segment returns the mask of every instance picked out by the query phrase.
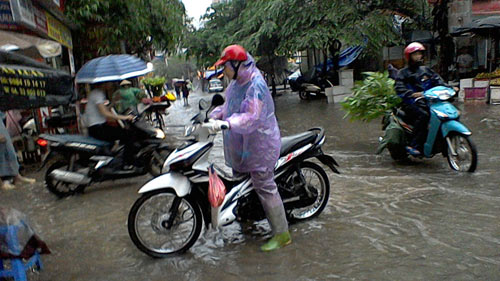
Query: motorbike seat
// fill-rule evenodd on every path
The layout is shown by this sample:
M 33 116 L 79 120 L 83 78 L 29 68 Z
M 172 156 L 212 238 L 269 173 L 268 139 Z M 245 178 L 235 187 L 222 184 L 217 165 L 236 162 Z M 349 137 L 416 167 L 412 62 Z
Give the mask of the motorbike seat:
M 302 133 L 290 136 L 284 137 L 281 139 L 281 143 L 280 156 L 286 155 L 290 152 L 295 150 L 309 143 L 311 143 L 316 139 L 317 135 L 315 132 L 311 131 L 307 131 Z
M 57 135 L 41 134 L 40 137 L 49 141 L 58 142 L 62 144 L 75 143 L 79 143 L 97 146 L 100 147 L 105 147 L 109 148 L 113 145 L 111 143 L 93 138 L 88 136 L 79 135 L 63 134 Z

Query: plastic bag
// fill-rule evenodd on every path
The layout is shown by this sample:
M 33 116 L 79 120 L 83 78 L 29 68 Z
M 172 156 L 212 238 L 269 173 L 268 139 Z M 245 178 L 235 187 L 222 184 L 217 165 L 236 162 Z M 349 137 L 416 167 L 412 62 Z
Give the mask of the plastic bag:
M 224 200 L 226 192 L 226 190 L 225 186 L 223 182 L 218 176 L 212 164 L 209 168 L 209 181 L 208 198 L 211 205 L 211 206 L 215 208 L 221 206 Z
M 50 251 L 47 246 L 36 234 L 29 224 L 27 218 L 23 213 L 11 208 L 0 207 L 0 259 L 11 258 L 29 258 L 37 251 L 42 254 L 50 254 Z
M 176 99 L 175 95 L 171 92 L 169 92 L 166 94 L 166 98 L 170 101 L 175 101 Z

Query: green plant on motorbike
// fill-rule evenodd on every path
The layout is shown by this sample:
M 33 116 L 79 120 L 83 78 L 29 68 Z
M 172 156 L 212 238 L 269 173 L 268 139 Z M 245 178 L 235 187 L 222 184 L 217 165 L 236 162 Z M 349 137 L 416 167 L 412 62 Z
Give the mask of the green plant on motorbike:
M 344 118 L 349 117 L 351 121 L 358 120 L 368 122 L 381 116 L 394 107 L 400 104 L 401 100 L 396 94 L 394 87 L 395 81 L 389 77 L 388 71 L 383 72 L 366 72 L 362 73 L 367 77 L 364 80 L 355 82 L 352 95 L 345 99 L 341 104 L 344 110 L 347 112 Z
M 155 76 L 157 77 L 146 78 L 141 81 L 148 91 L 153 92 L 151 93 L 155 96 L 160 96 L 162 88 L 166 81 L 165 77 Z

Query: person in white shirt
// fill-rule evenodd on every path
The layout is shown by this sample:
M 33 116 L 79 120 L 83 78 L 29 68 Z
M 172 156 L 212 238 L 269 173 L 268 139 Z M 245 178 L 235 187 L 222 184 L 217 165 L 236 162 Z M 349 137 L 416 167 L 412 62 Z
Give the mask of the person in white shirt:
M 461 48 L 459 52 L 460 54 L 457 58 L 458 71 L 459 73 L 460 79 L 469 78 L 467 77 L 471 76 L 472 70 L 472 66 L 474 61 L 472 57 L 468 52 L 467 48 L 463 47 L 465 48 Z
M 134 116 L 130 115 L 122 115 L 114 114 L 106 105 L 107 96 L 105 95 L 113 92 L 114 87 L 112 82 L 105 82 L 103 83 L 93 84 L 93 89 L 88 96 L 85 112 L 88 128 L 89 135 L 97 139 L 111 142 L 118 140 L 125 145 L 124 152 L 124 160 L 126 165 L 129 165 L 133 163 L 133 156 L 132 149 L 130 144 L 133 138 L 128 134 L 127 130 L 123 129 L 119 126 L 112 126 L 107 123 L 107 119 L 130 121 L 134 119 Z

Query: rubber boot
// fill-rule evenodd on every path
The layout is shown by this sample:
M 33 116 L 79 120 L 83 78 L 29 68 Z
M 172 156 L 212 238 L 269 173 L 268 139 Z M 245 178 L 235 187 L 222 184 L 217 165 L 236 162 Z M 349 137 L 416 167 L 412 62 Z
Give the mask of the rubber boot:
M 283 205 L 272 208 L 266 212 L 267 217 L 273 231 L 273 237 L 265 244 L 261 248 L 262 251 L 270 251 L 278 249 L 283 247 L 291 243 L 291 238 L 290 234 L 288 230 L 288 224 L 284 210 Z
M 269 241 L 262 246 L 261 245 L 261 250 L 265 252 L 276 250 L 281 248 L 292 243 L 291 237 L 289 231 L 287 231 L 282 233 L 274 235 Z

